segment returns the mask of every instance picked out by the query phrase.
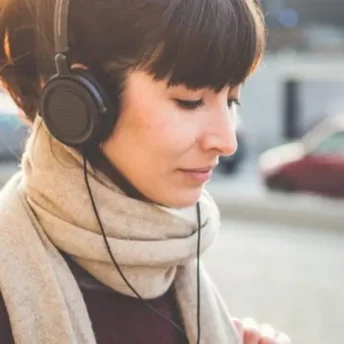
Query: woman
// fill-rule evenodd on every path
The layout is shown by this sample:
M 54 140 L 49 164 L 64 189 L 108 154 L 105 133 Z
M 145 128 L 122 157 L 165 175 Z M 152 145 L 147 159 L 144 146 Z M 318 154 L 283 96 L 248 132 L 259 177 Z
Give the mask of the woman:
M 204 188 L 220 156 L 231 154 L 236 150 L 235 129 L 235 105 L 239 102 L 240 86 L 259 63 L 264 47 L 264 28 L 259 9 L 251 0 L 106 0 L 100 1 L 8 0 L 1 3 L 0 33 L 3 45 L 0 52 L 2 81 L 33 126 L 22 161 L 21 171 L 10 180 L 0 194 L 0 286 L 3 302 L 2 308 L 1 343 L 37 344 L 50 343 L 240 343 L 244 337 L 245 343 L 289 343 L 288 339 L 265 326 L 261 332 L 247 329 L 230 317 L 216 289 L 199 263 L 199 255 L 213 242 L 220 224 L 216 206 Z

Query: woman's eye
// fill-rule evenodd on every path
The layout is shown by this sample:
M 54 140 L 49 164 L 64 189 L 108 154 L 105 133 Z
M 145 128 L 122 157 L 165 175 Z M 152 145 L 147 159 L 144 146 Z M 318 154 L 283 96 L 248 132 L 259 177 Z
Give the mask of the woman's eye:
M 195 109 L 203 104 L 202 100 L 192 101 L 179 99 L 175 99 L 175 101 L 179 107 L 183 109 L 190 110 Z
M 202 99 L 194 101 L 189 100 L 175 99 L 174 100 L 180 108 L 184 109 L 189 110 L 195 109 L 203 104 L 203 103 Z M 228 107 L 231 108 L 234 106 L 232 105 L 236 105 L 240 106 L 241 105 L 238 99 L 228 99 L 227 102 Z
M 228 99 L 227 102 L 229 108 L 233 107 L 233 105 L 237 105 L 239 106 L 241 105 L 238 99 Z

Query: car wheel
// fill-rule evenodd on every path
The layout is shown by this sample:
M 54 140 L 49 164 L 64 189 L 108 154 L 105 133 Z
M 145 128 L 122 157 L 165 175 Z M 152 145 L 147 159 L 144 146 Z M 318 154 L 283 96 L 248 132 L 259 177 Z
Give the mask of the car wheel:
M 267 179 L 266 183 L 269 189 L 271 190 L 287 192 L 291 192 L 295 190 L 295 189 L 292 183 L 286 177 L 282 176 L 274 176 L 272 177 Z

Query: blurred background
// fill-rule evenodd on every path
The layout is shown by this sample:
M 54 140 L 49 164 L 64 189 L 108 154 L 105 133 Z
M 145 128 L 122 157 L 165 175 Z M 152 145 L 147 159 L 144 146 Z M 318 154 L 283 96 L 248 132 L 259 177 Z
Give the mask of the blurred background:
M 205 254 L 204 261 L 225 299 L 232 314 L 238 317 L 250 316 L 261 322 L 268 322 L 289 334 L 296 344 L 310 343 L 315 344 L 344 343 L 342 331 L 344 322 L 344 92 L 344 0 L 262 0 L 268 31 L 267 53 L 260 67 L 243 88 L 237 133 L 239 148 L 234 156 L 223 158 L 208 188 L 219 205 L 222 216 L 222 227 L 216 244 Z M 27 129 L 11 100 L 4 92 L 0 92 L 0 187 L 16 172 L 27 133 Z

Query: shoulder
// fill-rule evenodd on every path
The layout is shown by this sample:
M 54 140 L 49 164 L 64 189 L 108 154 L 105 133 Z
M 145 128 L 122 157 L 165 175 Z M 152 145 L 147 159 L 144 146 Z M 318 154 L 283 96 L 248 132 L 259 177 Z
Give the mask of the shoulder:
M 14 248 L 17 244 L 17 240 L 18 236 L 15 236 L 14 233 L 21 230 L 21 216 L 25 211 L 25 207 L 22 200 L 20 188 L 21 174 L 20 172 L 12 177 L 2 188 L 0 191 L 0 287 L 3 288 L 3 283 L 7 276 L 12 274 L 11 261 L 13 262 L 13 258 L 17 259 Z M 0 344 L 14 344 L 12 332 L 8 312 L 5 304 L 4 297 L 0 289 Z
M 21 181 L 22 175 L 21 177 L 21 172 L 18 172 L 9 179 L 5 185 L 1 185 L 0 188 L 0 213 L 5 211 L 10 208 L 13 203 L 15 199 L 19 194 L 19 186 Z
M 21 184 L 21 173 L 19 172 L 12 177 L 0 190 L 0 236 L 1 234 L 1 230 L 9 224 L 12 220 L 18 220 L 18 215 L 20 215 L 20 212 L 23 207 L 23 203 L 21 199 L 20 182 Z
M 8 233 L 17 217 L 18 219 L 16 210 L 19 197 L 19 190 L 17 186 L 19 181 L 19 175 L 15 175 L 1 188 L 0 193 L 0 269 L 1 273 L 0 277 L 3 276 L 3 268 L 7 260 L 6 255 L 6 249 L 9 238 Z M 0 344 L 13 344 L 14 342 L 7 310 L 1 290 L 0 291 Z
M 20 183 L 23 178 L 23 174 L 22 169 L 20 169 L 18 170 L 12 174 L 12 176 L 6 178 L 6 181 L 1 180 L 0 189 L 0 195 L 5 195 L 9 189 L 16 189 L 16 186 L 20 184 Z
M 7 182 L 0 192 L 0 275 L 2 272 L 2 263 L 8 260 L 8 256 L 12 251 L 12 246 L 17 244 L 14 239 L 18 236 L 15 234 L 22 230 L 23 225 L 22 222 L 25 215 L 25 207 L 22 199 L 21 192 L 19 187 L 20 183 L 20 175 L 15 175 Z
M 0 344 L 14 344 L 14 342 L 8 313 L 5 302 L 7 302 L 7 295 L 4 290 L 5 285 L 7 290 L 12 290 L 15 286 L 18 276 L 22 270 L 18 268 L 20 265 L 19 261 L 20 255 L 17 253 L 24 250 L 29 247 L 26 235 L 27 231 L 22 228 L 26 226 L 28 216 L 25 203 L 26 202 L 24 194 L 22 190 L 21 183 L 22 178 L 21 171 L 12 177 L 0 190 Z M 21 261 L 27 257 L 24 255 Z

